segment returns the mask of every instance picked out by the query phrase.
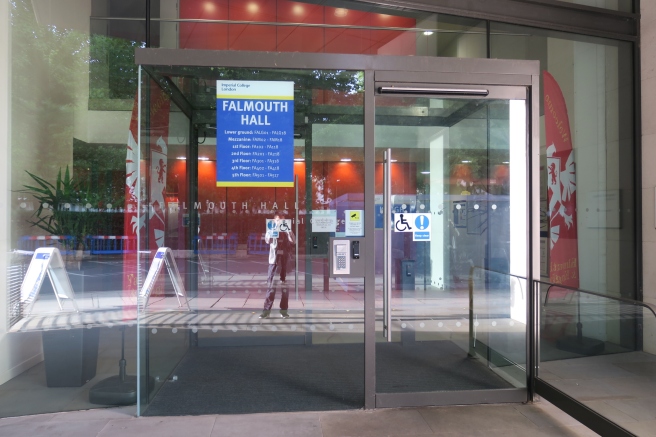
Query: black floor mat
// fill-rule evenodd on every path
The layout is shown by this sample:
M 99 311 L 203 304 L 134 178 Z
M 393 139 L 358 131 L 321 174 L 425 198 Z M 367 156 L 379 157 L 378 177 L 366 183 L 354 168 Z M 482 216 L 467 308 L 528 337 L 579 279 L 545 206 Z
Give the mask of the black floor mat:
M 191 348 L 173 373 L 177 376 L 176 382 L 167 382 L 156 395 L 145 411 L 145 416 L 172 415 L 237 414 L 243 413 L 356 409 L 364 407 L 364 346 L 360 344 L 307 345 L 276 346 Z M 441 391 L 510 388 L 508 384 L 475 359 L 468 358 L 466 353 L 449 341 L 406 343 L 378 343 L 377 348 L 377 392 Z

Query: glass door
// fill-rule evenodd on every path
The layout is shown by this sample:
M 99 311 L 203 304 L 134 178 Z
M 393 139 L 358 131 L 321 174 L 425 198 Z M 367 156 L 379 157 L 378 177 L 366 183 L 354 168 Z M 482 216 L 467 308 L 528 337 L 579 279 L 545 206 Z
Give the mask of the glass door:
M 163 204 L 159 237 L 143 248 L 143 274 L 151 267 L 157 248 L 168 247 L 183 279 L 189 306 L 179 304 L 165 269 L 146 299 L 142 299 L 140 348 L 141 380 L 147 382 L 140 408 L 142 415 L 220 414 L 362 408 L 364 401 L 364 278 L 337 276 L 329 270 L 330 243 L 333 239 L 366 238 L 362 228 L 364 203 L 363 72 L 348 70 L 155 66 L 144 68 L 142 119 L 152 120 L 159 101 L 147 96 L 154 91 L 172 101 L 161 119 L 169 132 L 159 132 L 154 145 L 142 140 L 143 169 L 143 183 L 152 188 L 143 194 L 145 200 L 157 198 Z M 144 123 L 143 136 L 155 132 L 153 125 Z
M 453 87 L 376 83 L 375 107 L 376 309 L 376 406 L 494 402 L 526 399 L 526 277 L 528 262 L 527 104 L 525 87 Z
M 529 295 L 526 278 L 535 268 L 528 241 L 536 241 L 529 208 L 529 143 L 537 143 L 537 105 L 538 63 L 479 59 L 400 58 L 381 56 L 330 56 L 323 54 L 213 52 L 140 49 L 136 52 L 146 74 L 163 87 L 187 120 L 175 137 L 169 133 L 165 199 L 173 204 L 162 244 L 174 245 L 192 309 L 174 307 L 175 295 L 151 300 L 139 321 L 145 335 L 139 345 L 142 369 L 157 368 L 159 363 L 177 363 L 143 375 L 156 383 L 143 407 L 148 415 L 164 411 L 166 399 L 208 394 L 185 411 L 190 415 L 291 410 L 312 410 L 527 401 Z M 290 154 L 280 161 L 291 168 L 293 184 L 283 186 L 226 184 L 220 173 L 226 162 L 231 173 L 257 173 L 238 166 L 259 165 L 260 155 L 225 155 L 225 146 L 253 153 L 259 134 L 269 146 L 282 129 L 268 127 L 276 108 L 265 96 L 281 97 L 271 87 L 249 96 L 248 87 L 275 86 L 291 82 L 287 99 L 293 106 Z M 267 236 L 277 212 L 286 220 L 293 235 L 284 276 Z M 166 353 L 169 337 L 183 334 L 189 343 L 183 355 Z M 229 98 L 222 97 L 221 85 L 245 91 Z M 235 122 L 227 120 L 231 109 L 240 113 Z M 215 393 L 234 393 L 237 401 Z M 281 406 L 278 399 L 294 399 Z M 247 122 L 252 128 L 234 128 Z

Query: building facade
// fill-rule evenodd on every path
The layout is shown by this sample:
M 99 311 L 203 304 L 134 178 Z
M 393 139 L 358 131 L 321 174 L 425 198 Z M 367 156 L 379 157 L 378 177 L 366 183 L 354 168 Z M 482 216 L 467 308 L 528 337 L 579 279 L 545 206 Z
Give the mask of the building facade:
M 0 416 L 10 416 L 136 403 L 135 414 L 158 415 L 278 411 L 276 399 L 260 395 L 262 388 L 283 394 L 292 410 L 525 401 L 554 388 L 578 401 L 562 384 L 546 388 L 539 372 L 564 361 L 614 354 L 654 354 L 654 319 L 646 303 L 656 304 L 649 260 L 655 242 L 653 178 L 649 164 L 652 137 L 648 94 L 654 78 L 649 45 L 655 7 L 629 0 L 531 1 L 509 0 L 482 1 L 466 10 L 453 1 L 165 1 L 35 0 L 6 2 L 1 7 L 0 117 L 6 178 L 2 178 L 2 266 L 8 271 L 0 330 Z

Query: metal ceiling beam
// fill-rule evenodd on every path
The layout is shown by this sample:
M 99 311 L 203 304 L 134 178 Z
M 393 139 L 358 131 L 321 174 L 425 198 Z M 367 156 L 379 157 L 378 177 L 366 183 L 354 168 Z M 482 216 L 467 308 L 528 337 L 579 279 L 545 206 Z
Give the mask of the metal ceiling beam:
M 630 41 L 636 41 L 639 36 L 639 14 L 614 11 L 576 5 L 569 3 L 550 0 L 407 0 L 360 0 L 360 2 L 386 7 L 397 8 L 405 8 L 418 10 L 527 26 Z
M 149 76 L 158 83 L 161 88 L 169 95 L 171 99 L 188 118 L 191 119 L 193 107 L 180 90 L 168 77 L 162 75 L 154 68 L 146 66 L 142 66 Z

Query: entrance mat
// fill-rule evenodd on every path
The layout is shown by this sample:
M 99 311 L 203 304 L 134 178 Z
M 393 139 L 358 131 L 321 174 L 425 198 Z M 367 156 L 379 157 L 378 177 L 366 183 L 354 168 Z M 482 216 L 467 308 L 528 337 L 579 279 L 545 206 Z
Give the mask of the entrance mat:
M 480 360 L 468 357 L 467 353 L 451 341 L 433 341 L 429 342 L 393 343 L 377 343 L 376 348 L 377 393 L 421 392 L 498 389 L 513 388 L 510 384 L 495 374 Z
M 364 407 L 364 346 L 360 344 L 298 345 L 240 347 L 191 348 L 174 372 L 178 380 L 165 383 L 145 411 L 144 416 L 160 416 L 220 414 L 239 414 L 264 412 L 313 411 L 356 409 Z M 449 341 L 405 343 L 378 343 L 377 351 L 378 392 L 461 390 L 504 388 L 511 387 L 474 358 L 468 358 L 466 353 Z

